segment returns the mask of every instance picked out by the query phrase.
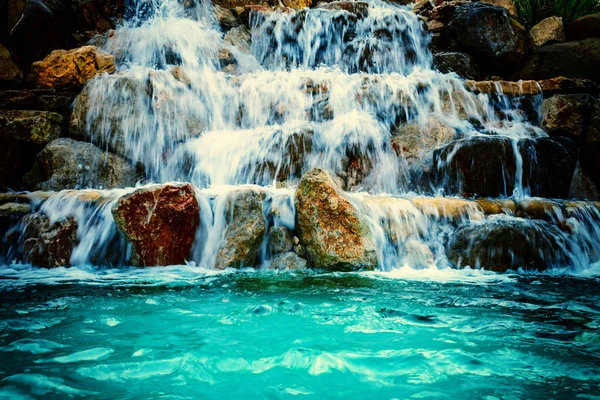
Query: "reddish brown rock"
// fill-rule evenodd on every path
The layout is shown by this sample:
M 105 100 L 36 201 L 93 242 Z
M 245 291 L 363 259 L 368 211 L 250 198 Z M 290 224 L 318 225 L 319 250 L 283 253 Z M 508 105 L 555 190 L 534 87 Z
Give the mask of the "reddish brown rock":
M 195 196 L 193 187 L 189 184 L 167 184 L 138 190 L 121 198 L 112 211 L 116 224 L 132 244 L 135 251 L 135 263 L 140 266 L 149 266 L 181 264 L 187 260 L 200 222 L 199 213 L 199 205 Z
M 84 46 L 79 48 L 71 50 L 56 50 L 41 61 L 33 63 L 29 79 L 37 85 L 41 87 L 55 88 L 74 87 L 80 86 L 84 84 L 96 75 L 104 72 L 111 73 L 115 71 L 114 56 L 98 51 L 95 46 Z

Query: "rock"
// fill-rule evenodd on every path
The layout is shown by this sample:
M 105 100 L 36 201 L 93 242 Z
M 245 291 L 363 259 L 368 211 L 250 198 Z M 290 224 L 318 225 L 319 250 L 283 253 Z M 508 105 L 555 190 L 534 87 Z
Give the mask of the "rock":
M 536 46 L 540 47 L 549 44 L 560 43 L 565 42 L 565 38 L 562 18 L 553 16 L 544 19 L 537 24 L 531 29 L 530 33 Z
M 29 79 L 37 85 L 41 87 L 54 88 L 77 87 L 83 85 L 97 74 L 104 73 L 111 73 L 115 71 L 114 56 L 101 52 L 94 46 L 84 46 L 79 48 L 71 50 L 56 50 L 41 61 L 33 63 Z
M 310 263 L 315 267 L 330 270 L 345 270 L 376 269 L 377 261 L 374 245 L 371 240 L 368 227 L 359 212 L 349 201 L 329 173 L 321 169 L 313 169 L 304 175 L 301 180 L 296 193 L 296 227 L 298 231 L 298 236 Z
M 556 95 L 544 100 L 542 104 L 541 111 L 542 120 L 541 125 L 550 135 L 557 136 L 564 136 L 576 139 L 581 139 L 592 125 L 593 114 L 597 113 L 598 104 L 598 100 L 592 96 L 587 94 L 570 94 L 568 95 Z M 600 129 L 598 125 L 597 129 Z
M 538 82 L 545 98 L 548 98 L 558 94 L 576 94 L 583 93 L 592 95 L 597 97 L 600 92 L 598 87 L 592 80 L 578 79 L 572 79 L 564 77 L 558 77 L 550 79 L 542 80 Z
M 222 7 L 216 4 L 213 8 L 213 13 L 220 26 L 223 31 L 226 31 L 234 27 L 237 27 L 240 23 L 234 14 L 228 9 Z
M 231 29 L 226 33 L 224 37 L 224 41 L 234 46 L 239 50 L 250 54 L 251 42 L 251 34 L 247 27 L 242 25 Z
M 113 154 L 104 152 L 92 144 L 77 141 L 70 139 L 65 138 L 54 140 L 39 153 L 32 168 L 23 179 L 24 185 L 28 188 L 38 190 L 58 190 L 78 188 L 88 188 L 92 187 L 101 188 L 129 187 L 134 185 L 137 180 L 135 170 L 128 162 Z
M 577 162 L 578 153 L 576 143 L 569 139 L 556 139 L 545 137 L 531 139 L 524 139 L 519 142 L 519 149 L 523 163 L 523 186 L 530 189 L 530 195 L 548 198 L 568 198 L 571 183 Z
M 569 198 L 572 198 L 586 200 L 600 200 L 600 189 L 594 182 L 590 176 L 584 172 L 579 164 L 578 164 L 575 170 L 571 183 L 569 193 Z
M 9 187 L 15 188 L 19 187 L 23 175 L 30 169 L 34 162 L 36 154 L 48 143 L 61 135 L 61 124 L 63 119 L 61 115 L 56 113 L 43 111 L 12 111 L 0 111 L 0 152 L 2 156 L 0 160 L 0 184 Z
M 10 44 L 21 65 L 29 65 L 34 61 L 41 59 L 51 50 L 63 46 L 66 42 L 71 32 L 75 31 L 75 17 L 67 2 L 59 0 L 28 0 L 22 15 L 10 33 Z
M 515 69 L 531 50 L 531 38 L 526 30 L 513 19 L 505 8 L 482 3 L 467 3 L 457 7 L 441 38 L 448 40 L 448 45 L 450 49 L 471 54 L 475 57 L 478 63 L 486 72 L 494 74 L 499 73 L 505 74 Z
M 61 125 L 63 118 L 60 114 L 51 112 L 41 111 L 20 111 L 12 110 L 10 111 L 0 111 L 0 134 L 5 138 L 15 139 L 21 142 L 25 142 L 40 145 L 44 145 L 57 138 L 61 135 Z
M 293 250 L 294 246 L 294 238 L 292 233 L 287 227 L 283 226 L 272 226 L 268 231 L 268 239 L 267 252 L 274 255 L 289 252 Z
M 364 18 L 368 15 L 368 11 L 369 5 L 367 2 L 357 1 L 334 1 L 327 3 L 321 3 L 316 7 L 319 8 L 329 10 L 338 10 L 350 12 L 360 18 Z
M 438 175 L 438 181 L 451 193 L 459 193 L 467 198 L 475 195 L 483 197 L 495 197 L 501 195 L 511 195 L 514 188 L 514 179 L 516 171 L 516 160 L 512 142 L 509 138 L 493 136 L 476 136 L 455 141 L 439 149 L 434 151 L 434 170 Z
M 168 184 L 141 189 L 120 198 L 112 211 L 116 224 L 133 246 L 135 257 L 134 264 L 141 266 L 160 266 L 182 264 L 188 259 L 200 222 L 199 214 L 200 210 L 192 184 Z
M 442 121 L 435 117 L 431 117 L 425 125 L 421 126 L 414 122 L 401 125 L 392 132 L 392 145 L 397 154 L 405 159 L 409 165 L 416 164 L 423 168 L 427 167 L 421 161 L 427 162 L 426 155 L 432 153 L 434 149 L 444 145 L 455 139 L 457 133 L 454 128 L 447 125 Z
M 542 126 L 551 136 L 564 137 L 575 140 L 579 147 L 579 161 L 583 174 L 589 177 L 596 186 L 600 185 L 600 102 L 591 95 L 583 94 L 572 94 L 570 95 L 557 95 L 545 100 L 542 104 Z
M 474 60 L 469 54 L 456 52 L 438 52 L 433 54 L 433 64 L 440 72 L 445 73 L 453 72 L 464 78 L 477 80 L 480 76 L 480 71 L 479 67 Z
M 434 152 L 434 166 L 439 184 L 451 193 L 456 193 L 466 197 L 495 197 L 512 195 L 518 181 L 518 160 L 522 161 L 522 183 L 525 190 L 530 190 L 530 195 L 545 197 L 564 198 L 568 196 L 569 187 L 577 160 L 577 149 L 572 141 L 560 139 L 544 138 L 524 139 L 515 144 L 512 139 L 500 136 L 476 136 L 455 141 L 439 149 Z
M 69 110 L 76 96 L 76 93 L 70 92 L 58 92 L 51 89 L 33 90 L 24 89 L 20 90 L 8 90 L 0 91 L 0 109 L 11 110 L 41 110 L 65 113 Z
M 24 217 L 22 223 L 25 228 L 22 235 L 22 250 L 24 254 L 25 261 L 37 266 L 48 268 L 70 266 L 70 260 L 73 250 L 77 244 L 77 222 L 71 217 L 52 223 L 49 217 L 40 213 L 36 213 Z
M 418 210 L 429 218 L 456 222 L 462 220 L 466 217 L 480 211 L 476 202 L 468 200 L 450 197 L 415 197 L 410 199 L 410 201 Z
M 7 48 L 0 44 L 0 85 L 5 85 L 8 83 L 14 84 L 19 82 L 23 78 L 23 74 L 21 70 L 17 64 L 13 61 L 10 53 Z
M 532 79 L 537 80 L 548 79 L 563 76 L 569 78 L 589 79 L 597 83 L 600 82 L 600 69 L 597 67 L 600 63 L 600 39 L 596 38 L 591 38 L 584 40 L 548 45 L 535 49 L 524 65 L 514 75 L 514 79 Z
M 516 204 L 513 200 L 507 199 L 503 200 L 487 199 L 481 198 L 476 200 L 477 205 L 479 206 L 486 215 L 503 214 L 516 214 Z
M 287 253 L 282 253 L 275 256 L 269 265 L 269 269 L 280 270 L 303 270 L 307 268 L 307 261 L 299 256 L 293 252 L 285 252 Z
M 518 14 L 517 9 L 513 1 L 514 0 L 481 0 L 482 2 L 497 6 L 498 6 L 506 8 L 510 15 L 516 17 Z
M 528 270 L 543 270 L 559 264 L 566 259 L 562 251 L 565 245 L 557 228 L 543 221 L 533 221 L 503 216 L 489 217 L 490 218 L 478 223 L 472 223 L 459 228 L 455 231 L 450 239 L 447 249 L 447 255 L 450 261 L 457 267 L 469 266 L 499 272 L 521 268 Z
M 215 267 L 218 269 L 248 267 L 255 266 L 258 261 L 260 248 L 266 233 L 266 224 L 262 208 L 262 197 L 260 193 L 250 189 L 231 193 L 226 201 L 228 201 L 227 228 L 224 240 L 219 250 Z
M 307 8 L 312 6 L 313 0 L 281 0 L 281 1 L 285 7 L 288 7 L 294 9 L 300 9 Z
M 575 41 L 590 38 L 600 38 L 600 13 L 595 13 L 597 14 L 592 14 L 581 17 L 571 22 L 568 29 L 567 34 L 569 41 Z
M 27 0 L 8 0 L 4 3 L 6 3 L 7 12 L 6 17 L 6 33 L 8 34 L 16 24 L 22 16 Z M 2 34 L 5 32 L 0 32 Z
M 14 226 L 25 216 L 31 213 L 32 208 L 29 204 L 15 203 L 5 203 L 0 205 L 0 242 L 4 237 L 8 230 Z
M 414 269 L 426 269 L 435 266 L 435 257 L 433 253 L 426 244 L 414 239 L 409 239 L 404 244 L 404 255 L 401 264 L 407 265 Z
M 541 93 L 541 89 L 538 82 L 531 80 L 515 82 L 501 80 L 499 81 L 474 81 L 470 80 L 465 82 L 465 86 L 471 91 L 477 94 L 482 93 L 491 95 L 522 96 L 534 97 Z

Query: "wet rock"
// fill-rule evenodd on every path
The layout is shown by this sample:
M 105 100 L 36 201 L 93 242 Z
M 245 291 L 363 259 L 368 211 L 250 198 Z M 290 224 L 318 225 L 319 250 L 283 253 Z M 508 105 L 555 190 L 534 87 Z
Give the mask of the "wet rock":
M 6 21 L 5 32 L 0 32 L 1 33 L 9 33 L 19 20 L 23 13 L 27 0 L 5 0 L 6 12 Z
M 104 152 L 92 144 L 77 141 L 70 139 L 65 138 L 54 140 L 39 153 L 32 168 L 23 179 L 24 186 L 30 189 L 41 190 L 60 190 L 72 188 L 86 188 L 90 187 L 103 188 L 128 187 L 133 186 L 137 180 L 135 170 L 128 162 L 113 154 Z
M 74 248 L 77 244 L 77 224 L 75 220 L 70 217 L 60 221 L 52 222 L 48 216 L 40 213 L 36 213 L 26 216 L 22 221 L 24 228 L 22 239 L 22 250 L 24 255 L 25 261 L 37 266 L 48 268 L 66 266 L 70 266 L 70 258 Z
M 347 11 L 355 15 L 360 18 L 364 18 L 368 15 L 368 11 L 369 5 L 367 2 L 355 1 L 334 1 L 332 2 L 319 4 L 317 8 L 329 10 L 338 10 Z
M 234 14 L 228 9 L 222 7 L 216 4 L 213 8 L 213 13 L 220 26 L 223 31 L 226 31 L 236 26 L 240 25 L 240 23 Z
M 456 130 L 437 118 L 433 117 L 424 125 L 420 125 L 416 123 L 410 123 L 404 124 L 396 128 L 393 132 L 392 145 L 397 154 L 402 157 L 411 165 L 415 164 L 421 168 L 427 168 L 427 164 L 431 158 L 431 154 L 435 149 L 444 145 L 456 138 Z
M 168 184 L 141 189 L 121 197 L 112 212 L 118 227 L 132 244 L 135 252 L 135 263 L 140 266 L 160 266 L 182 264 L 188 259 L 200 221 L 199 213 L 200 209 L 193 188 L 190 184 Z
M 0 242 L 1 242 L 8 230 L 14 226 L 25 216 L 31 213 L 32 209 L 29 204 L 17 203 L 5 203 L 0 205 Z
M 57 91 L 51 89 L 31 90 L 23 89 L 21 90 L 10 90 L 0 91 L 0 109 L 11 110 L 41 110 L 65 113 L 71 106 L 77 93 Z
M 292 233 L 288 227 L 282 226 L 272 226 L 268 232 L 268 241 L 267 252 L 274 255 L 289 252 L 293 250 L 294 246 L 294 238 Z
M 445 73 L 453 72 L 465 78 L 477 80 L 480 76 L 480 70 L 473 57 L 466 53 L 454 52 L 438 52 L 433 54 L 433 64 L 440 72 Z
M 449 221 L 459 221 L 470 215 L 476 214 L 480 210 L 476 202 L 470 200 L 448 197 L 415 197 L 410 199 L 410 202 L 421 212 L 429 218 L 438 219 Z
M 497 81 L 474 81 L 470 80 L 465 82 L 465 86 L 471 91 L 477 94 L 481 93 L 493 95 L 518 96 L 526 96 L 531 97 L 536 96 L 541 93 L 541 89 L 537 82 L 532 80 L 514 82 L 501 80 Z
M 548 98 L 558 94 L 589 94 L 597 97 L 600 92 L 598 86 L 593 81 L 584 79 L 572 79 L 564 77 L 558 77 L 550 79 L 542 80 L 538 82 L 545 98 Z
M 482 268 L 493 271 L 500 272 L 522 268 L 526 270 L 543 270 L 559 264 L 566 259 L 563 252 L 564 244 L 558 229 L 543 221 L 532 221 L 501 216 L 502 217 L 491 217 L 481 222 L 466 225 L 456 230 L 450 239 L 447 250 L 447 255 L 450 261 L 457 267 L 470 266 L 474 268 Z
M 266 224 L 262 208 L 262 195 L 258 192 L 250 189 L 232 193 L 228 200 L 227 229 L 225 234 L 225 238 L 219 250 L 215 267 L 218 269 L 248 267 L 255 266 L 258 261 L 260 248 L 266 233 Z
M 37 85 L 41 87 L 54 88 L 77 87 L 84 84 L 96 75 L 104 72 L 111 73 L 115 71 L 114 56 L 99 51 L 95 46 L 85 46 L 71 50 L 55 50 L 41 61 L 33 63 L 29 79 Z
M 514 79 L 531 79 L 540 80 L 563 76 L 568 78 L 589 79 L 597 83 L 600 82 L 600 69 L 596 67 L 600 64 L 600 38 L 583 39 L 585 40 L 548 45 L 535 49 L 524 65 L 518 72 L 514 74 Z
M 540 47 L 549 44 L 565 42 L 565 38 L 562 18 L 553 16 L 544 19 L 537 24 L 531 29 L 530 33 L 536 46 Z
M 30 169 L 34 162 L 36 154 L 48 143 L 62 135 L 61 124 L 63 119 L 61 115 L 56 113 L 43 111 L 12 111 L 0 111 L 0 152 L 2 156 L 0 160 L 0 184 L 9 187 L 16 188 L 20 186 L 21 178 Z
M 529 189 L 531 195 L 544 197 L 567 198 L 569 187 L 577 160 L 577 150 L 573 142 L 569 140 L 546 138 L 525 139 L 515 142 L 510 138 L 498 136 L 476 136 L 453 142 L 434 152 L 434 165 L 438 182 L 451 193 L 456 193 L 466 197 L 492 197 L 512 195 L 520 175 L 517 165 L 520 159 L 522 163 L 522 183 L 525 190 Z
M 551 198 L 567 198 L 577 162 L 578 154 L 576 143 L 569 139 L 542 138 L 524 139 L 519 142 L 519 150 L 523 163 L 523 185 L 530 190 L 530 195 Z
M 493 197 L 500 195 L 511 195 L 514 188 L 514 178 L 516 170 L 516 158 L 511 140 L 503 137 L 487 136 L 477 136 L 459 140 L 449 144 L 434 152 L 434 168 L 438 175 L 438 179 L 443 186 L 452 193 L 459 193 L 466 197 L 474 196 Z
M 299 256 L 293 252 L 285 252 L 287 253 L 282 253 L 275 256 L 269 265 L 269 269 L 282 270 L 303 270 L 307 268 L 307 261 Z
M 20 82 L 23 77 L 23 73 L 17 64 L 13 60 L 10 53 L 7 48 L 0 44 L 0 85 L 13 84 Z
M 489 73 L 505 73 L 514 70 L 531 50 L 531 38 L 528 32 L 511 17 L 506 8 L 483 3 L 469 3 L 457 6 L 452 17 L 445 30 L 442 39 L 448 40 L 448 47 L 457 51 L 472 54 L 477 60 L 479 65 Z
M 503 214 L 516 214 L 516 203 L 512 200 L 506 199 L 504 200 L 488 199 L 481 198 L 476 200 L 477 205 L 479 206 L 486 215 Z
M 567 34 L 569 40 L 572 41 L 580 40 L 590 38 L 600 38 L 600 13 L 595 13 L 597 14 L 593 14 L 581 17 L 571 22 L 568 29 Z
M 322 169 L 313 169 L 304 175 L 301 180 L 296 193 L 296 225 L 298 232 L 298 236 L 310 263 L 315 267 L 330 270 L 348 270 L 373 269 L 377 267 L 377 262 L 374 245 L 370 240 L 368 227 L 356 208 L 349 202 L 330 174 Z
M 246 26 L 239 26 L 231 29 L 226 33 L 224 37 L 224 41 L 234 46 L 241 51 L 248 53 L 250 53 L 251 41 L 251 34 Z

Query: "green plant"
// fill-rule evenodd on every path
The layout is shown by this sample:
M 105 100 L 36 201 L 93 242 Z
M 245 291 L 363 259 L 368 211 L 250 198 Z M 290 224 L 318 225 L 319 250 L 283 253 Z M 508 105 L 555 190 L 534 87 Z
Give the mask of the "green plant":
M 600 0 L 515 0 L 515 4 L 517 8 L 519 21 L 529 29 L 539 22 L 543 19 L 552 16 L 562 17 L 565 25 L 582 16 L 598 12 L 600 12 Z

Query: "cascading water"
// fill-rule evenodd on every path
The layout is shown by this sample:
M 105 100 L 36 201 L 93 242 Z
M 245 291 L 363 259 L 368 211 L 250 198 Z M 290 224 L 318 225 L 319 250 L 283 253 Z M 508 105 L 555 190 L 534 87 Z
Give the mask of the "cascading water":
M 523 179 L 523 162 L 519 142 L 546 135 L 522 110 L 523 98 L 499 95 L 475 94 L 455 74 L 442 74 L 433 69 L 428 36 L 420 19 L 407 8 L 374 0 L 355 13 L 342 10 L 313 9 L 251 14 L 251 44 L 221 35 L 210 3 L 172 0 L 136 1 L 129 6 L 130 18 L 106 38 L 102 49 L 116 56 L 118 71 L 93 78 L 76 101 L 72 125 L 95 143 L 142 166 L 149 183 L 185 181 L 195 184 L 203 216 L 191 262 L 206 268 L 215 267 L 218 250 L 224 239 L 228 196 L 248 184 L 263 194 L 266 225 L 294 228 L 294 188 L 300 175 L 318 166 L 338 175 L 346 190 L 360 192 L 350 198 L 366 215 L 378 250 L 379 268 L 388 271 L 407 264 L 417 268 L 443 268 L 449 265 L 443 244 L 455 226 L 484 218 L 476 209 L 451 219 L 425 211 L 409 201 L 417 194 L 440 195 L 447 186 L 429 176 L 421 177 L 414 171 L 432 170 L 432 150 L 453 139 L 484 138 L 507 138 L 516 166 L 504 174 L 505 194 L 519 198 L 530 193 Z M 102 260 L 101 253 L 123 253 L 110 209 L 123 191 L 105 191 L 100 207 L 58 197 L 44 204 L 44 212 L 57 216 L 67 206 L 78 221 L 80 241 L 71 259 L 71 264 L 127 264 L 127 256 Z M 435 166 L 442 169 L 462 146 L 460 140 Z M 289 217 L 279 219 L 269 212 L 275 200 Z M 587 229 L 586 243 L 600 243 L 598 232 Z M 578 222 L 583 227 L 596 216 L 580 214 Z M 586 251 L 572 245 L 573 260 Z M 263 250 L 260 261 L 269 257 Z

